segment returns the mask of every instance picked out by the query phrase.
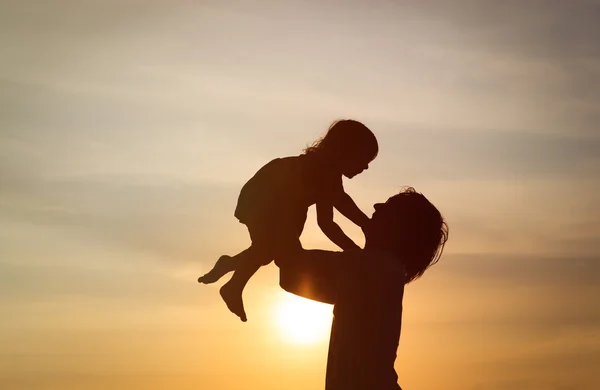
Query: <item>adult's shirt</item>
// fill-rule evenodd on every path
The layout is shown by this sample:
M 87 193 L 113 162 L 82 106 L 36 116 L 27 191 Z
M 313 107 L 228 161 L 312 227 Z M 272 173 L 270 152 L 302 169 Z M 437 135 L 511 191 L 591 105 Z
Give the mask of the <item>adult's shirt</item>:
M 337 280 L 337 293 L 328 355 L 326 379 L 326 390 L 402 390 L 397 382 L 398 377 L 394 367 L 400 338 L 405 272 L 400 260 L 385 252 L 361 250 L 344 252 L 344 257 Z

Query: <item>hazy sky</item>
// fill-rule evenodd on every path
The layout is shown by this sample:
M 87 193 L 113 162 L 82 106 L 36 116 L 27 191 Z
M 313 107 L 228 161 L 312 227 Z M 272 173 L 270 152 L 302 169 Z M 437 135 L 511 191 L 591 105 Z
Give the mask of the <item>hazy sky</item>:
M 232 216 L 240 186 L 264 163 L 275 157 L 295 154 L 325 131 L 331 120 L 346 117 L 362 120 L 380 140 L 380 154 L 368 171 L 344 185 L 365 212 L 405 185 L 412 185 L 440 208 L 452 229 L 444 257 L 424 278 L 407 287 L 403 331 L 397 364 L 402 387 L 427 390 L 445 389 L 592 390 L 600 383 L 600 169 L 600 1 L 569 0 L 339 1 L 142 1 L 124 0 L 46 1 L 0 1 L 0 317 L 0 389 L 267 389 L 323 389 L 328 331 L 317 344 L 298 345 L 285 338 L 274 317 L 286 295 L 278 289 L 275 265 L 262 270 L 246 290 L 249 323 L 241 324 L 218 299 L 218 286 L 199 286 L 194 281 L 223 253 L 236 253 L 250 243 L 245 230 Z M 335 248 L 318 230 L 312 212 L 302 238 L 306 247 Z M 343 228 L 361 243 L 360 231 L 338 216 Z

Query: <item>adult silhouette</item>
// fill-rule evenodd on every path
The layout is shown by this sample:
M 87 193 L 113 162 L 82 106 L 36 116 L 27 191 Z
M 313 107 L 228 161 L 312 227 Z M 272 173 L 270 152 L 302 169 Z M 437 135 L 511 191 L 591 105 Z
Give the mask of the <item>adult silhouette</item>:
M 380 204 L 376 204 L 369 228 L 365 232 L 366 241 L 364 249 L 339 252 L 307 250 L 297 257 L 276 261 L 280 269 L 280 285 L 287 291 L 311 299 L 334 304 L 334 318 L 332 326 L 326 374 L 326 390 L 399 390 L 398 377 L 394 367 L 400 337 L 404 286 L 422 275 L 428 268 L 439 260 L 448 236 L 448 228 L 439 211 L 421 194 L 409 188 Z

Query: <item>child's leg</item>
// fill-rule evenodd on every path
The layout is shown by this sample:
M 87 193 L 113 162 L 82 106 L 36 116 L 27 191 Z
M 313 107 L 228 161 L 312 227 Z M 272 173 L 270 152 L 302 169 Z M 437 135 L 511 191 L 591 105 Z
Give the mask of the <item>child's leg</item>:
M 202 276 L 198 278 L 198 283 L 210 284 L 218 281 L 222 277 L 226 274 L 236 269 L 246 250 L 237 255 L 232 257 L 227 255 L 222 255 L 217 261 L 213 267 L 209 272 Z
M 247 225 L 252 242 L 252 246 L 235 257 L 235 271 L 230 281 L 221 287 L 220 293 L 230 311 L 239 316 L 244 323 L 247 320 L 242 298 L 242 292 L 250 278 L 254 275 L 261 266 L 269 264 L 278 253 L 287 252 L 290 245 L 294 248 L 301 247 L 301 245 L 298 238 L 301 232 L 302 224 L 293 231 L 288 227 L 289 221 L 283 224 L 278 221 L 276 217 L 264 219 L 270 223 L 259 223 Z M 277 221 L 275 224 L 271 221 Z
M 250 278 L 257 272 L 260 267 L 269 263 L 271 259 L 267 251 L 261 250 L 258 246 L 253 245 L 239 255 L 238 263 L 232 278 L 220 288 L 220 294 L 225 302 L 230 311 L 237 315 L 245 323 L 247 320 L 242 298 L 242 292 Z
M 234 256 L 222 255 L 217 261 L 210 271 L 197 279 L 199 283 L 210 284 L 217 282 L 221 278 L 228 273 L 237 270 L 241 265 L 252 261 L 251 259 L 255 256 L 256 248 L 250 247 Z M 249 279 L 253 275 L 250 275 Z M 255 270 L 252 274 L 256 272 Z

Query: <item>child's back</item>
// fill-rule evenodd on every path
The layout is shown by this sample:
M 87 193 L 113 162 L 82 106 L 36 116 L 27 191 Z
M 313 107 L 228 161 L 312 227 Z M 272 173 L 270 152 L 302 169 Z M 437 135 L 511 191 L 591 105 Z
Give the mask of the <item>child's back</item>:
M 305 219 L 309 207 L 325 197 L 333 197 L 337 193 L 343 192 L 342 176 L 327 165 L 325 161 L 315 154 L 306 154 L 304 155 L 274 159 L 259 170 L 242 188 L 234 215 L 242 223 L 246 224 L 274 222 L 274 219 L 290 218 L 295 219 Z

